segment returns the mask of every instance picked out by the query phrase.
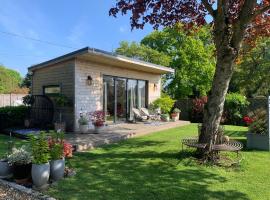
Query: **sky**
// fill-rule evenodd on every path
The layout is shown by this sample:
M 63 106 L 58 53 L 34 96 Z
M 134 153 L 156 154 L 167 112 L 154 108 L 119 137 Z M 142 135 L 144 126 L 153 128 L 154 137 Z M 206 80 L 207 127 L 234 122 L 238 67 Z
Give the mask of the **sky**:
M 142 38 L 151 32 L 152 28 L 148 25 L 142 30 L 131 30 L 129 22 L 129 16 L 119 16 L 115 18 L 108 15 L 109 9 L 115 4 L 116 0 L 1 0 L 0 13 L 0 64 L 12 69 L 17 70 L 23 77 L 27 72 L 27 68 L 33 65 L 56 57 L 87 46 L 109 51 L 116 49 L 119 45 L 119 41 L 135 41 L 139 42 Z M 48 41 L 48 43 L 35 41 L 36 40 Z

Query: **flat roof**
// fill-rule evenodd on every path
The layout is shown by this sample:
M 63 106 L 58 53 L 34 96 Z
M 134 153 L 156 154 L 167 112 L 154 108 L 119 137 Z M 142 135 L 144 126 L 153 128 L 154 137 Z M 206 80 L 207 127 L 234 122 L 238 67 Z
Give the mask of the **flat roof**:
M 167 67 L 147 62 L 137 59 L 131 58 L 113 53 L 101 50 L 94 48 L 86 47 L 72 52 L 41 63 L 32 66 L 27 69 L 30 71 L 34 71 L 38 69 L 50 66 L 54 64 L 74 58 L 81 58 L 85 59 L 92 60 L 95 62 L 107 64 L 112 64 L 116 66 L 142 71 L 150 72 L 159 74 L 172 73 L 174 72 L 174 69 Z

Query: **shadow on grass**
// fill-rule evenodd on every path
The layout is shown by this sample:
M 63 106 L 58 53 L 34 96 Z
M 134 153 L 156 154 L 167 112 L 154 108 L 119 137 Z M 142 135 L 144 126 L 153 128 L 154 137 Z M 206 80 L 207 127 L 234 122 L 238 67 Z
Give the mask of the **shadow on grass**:
M 60 182 L 57 187 L 52 188 L 49 193 L 60 199 L 148 199 L 152 200 L 179 199 L 235 199 L 246 200 L 249 198 L 244 194 L 234 190 L 213 191 L 208 188 L 212 184 L 222 183 L 228 181 L 223 177 L 208 171 L 201 167 L 188 167 L 181 165 L 171 163 L 170 161 L 178 162 L 189 157 L 191 152 L 182 152 L 182 153 L 170 151 L 159 152 L 155 151 L 120 151 L 112 147 L 111 151 L 99 152 L 95 152 L 77 153 L 72 161 L 72 163 L 78 172 L 76 176 Z

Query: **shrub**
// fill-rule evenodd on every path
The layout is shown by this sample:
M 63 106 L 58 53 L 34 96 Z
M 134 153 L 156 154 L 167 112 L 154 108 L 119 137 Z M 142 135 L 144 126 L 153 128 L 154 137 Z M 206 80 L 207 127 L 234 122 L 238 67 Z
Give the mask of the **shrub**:
M 243 117 L 249 104 L 245 96 L 242 95 L 237 93 L 231 93 L 227 94 L 224 107 L 224 111 L 223 115 L 225 119 L 225 123 L 237 125 L 243 125 Z
M 191 121 L 194 122 L 200 122 L 200 124 L 203 120 L 203 113 L 205 104 L 206 104 L 208 99 L 206 95 L 205 97 L 197 98 L 193 99 L 192 104 L 191 117 Z
M 249 125 L 249 131 L 252 133 L 263 134 L 267 134 L 268 129 L 267 112 L 268 111 L 261 109 L 257 109 L 259 110 L 255 110 L 250 116 L 250 117 L 252 120 L 252 121 Z
M 152 104 L 155 109 L 159 108 L 161 109 L 161 113 L 166 114 L 168 114 L 171 110 L 175 102 L 175 100 L 171 99 L 170 96 L 163 94 L 161 98 L 156 99 Z
M 8 155 L 7 159 L 9 164 L 16 165 L 25 165 L 31 163 L 32 159 L 32 155 L 30 151 L 27 150 L 26 146 L 23 146 L 19 148 L 13 148 L 11 153 L 12 154 Z
M 24 124 L 24 120 L 26 116 L 28 111 L 28 107 L 23 105 L 19 106 L 8 106 L 0 108 L 0 115 L 1 119 L 0 128 L 1 129 L 9 127 L 23 126 Z
M 49 150 L 48 141 L 47 143 L 46 134 L 44 131 L 41 131 L 38 136 L 37 134 L 36 136 L 32 135 L 30 137 L 30 141 L 33 158 L 33 163 L 36 164 L 44 164 L 48 162 L 50 157 Z

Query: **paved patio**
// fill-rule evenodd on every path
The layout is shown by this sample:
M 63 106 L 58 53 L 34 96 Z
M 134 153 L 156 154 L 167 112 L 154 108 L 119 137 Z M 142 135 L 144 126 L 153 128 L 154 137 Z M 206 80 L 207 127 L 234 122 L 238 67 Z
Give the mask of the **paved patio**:
M 107 144 L 116 143 L 116 142 L 130 138 L 148 134 L 159 131 L 186 125 L 191 123 L 188 121 L 178 121 L 174 122 L 162 122 L 140 123 L 133 124 L 129 123 L 113 124 L 107 126 L 103 128 L 101 133 L 95 134 L 90 132 L 87 134 L 76 134 L 74 133 L 66 134 L 66 140 L 76 147 L 76 151 L 83 151 Z

